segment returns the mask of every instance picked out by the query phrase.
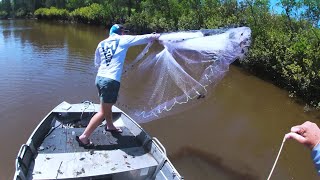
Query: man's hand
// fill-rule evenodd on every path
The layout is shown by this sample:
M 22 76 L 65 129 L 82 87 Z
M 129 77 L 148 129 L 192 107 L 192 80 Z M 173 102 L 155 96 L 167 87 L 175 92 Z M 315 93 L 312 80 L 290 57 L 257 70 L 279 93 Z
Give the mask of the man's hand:
M 301 125 L 295 126 L 292 127 L 290 133 L 286 134 L 286 139 L 294 139 L 298 141 L 300 143 L 305 145 L 311 149 L 312 149 L 319 143 L 320 139 L 320 130 L 318 126 L 314 123 L 307 121 Z

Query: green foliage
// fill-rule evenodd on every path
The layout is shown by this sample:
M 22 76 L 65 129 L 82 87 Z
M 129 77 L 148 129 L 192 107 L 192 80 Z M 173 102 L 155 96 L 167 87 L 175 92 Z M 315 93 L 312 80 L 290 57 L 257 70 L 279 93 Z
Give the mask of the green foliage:
M 124 0 L 110 0 L 109 2 L 107 1 L 103 3 L 103 10 L 105 18 L 105 23 L 106 21 L 107 25 L 111 25 L 115 23 L 124 23 L 125 19 L 127 19 L 127 11 L 130 11 L 122 5 L 124 5 L 126 3 L 122 1 Z M 131 14 L 131 9 L 130 12 Z
M 151 20 L 149 27 L 151 29 L 157 30 L 159 32 L 165 32 L 174 30 L 174 21 L 170 19 L 164 18 L 166 17 L 154 16 Z
M 5 11 L 0 11 L 0 19 L 6 19 L 8 17 L 8 13 Z
M 320 101 L 320 96 L 318 92 L 319 88 L 319 81 L 320 77 L 319 74 L 320 62 L 319 44 L 320 42 L 318 38 L 319 29 L 308 27 L 301 28 L 296 32 L 291 32 L 286 28 L 266 28 L 262 32 L 266 32 L 263 34 L 256 34 L 256 36 L 248 57 L 244 63 L 247 66 L 254 71 L 262 74 L 269 79 L 273 79 L 273 81 L 302 97 L 317 106 Z M 281 21 L 282 17 L 280 19 L 277 23 L 283 23 L 285 21 Z M 292 23 L 293 27 L 297 27 L 295 23 Z M 278 25 L 274 25 L 274 27 L 280 26 L 279 24 Z
M 305 18 L 312 22 L 316 27 L 317 24 L 319 28 L 320 20 L 320 5 L 319 1 L 315 0 L 304 0 L 305 6 L 306 9 L 302 15 Z
M 19 8 L 15 13 L 15 17 L 22 18 L 20 17 L 25 17 L 27 14 L 27 12 L 25 8 Z
M 135 13 L 127 20 L 126 27 L 132 31 L 138 33 L 148 33 L 152 32 L 152 29 L 149 27 L 151 20 L 148 15 L 144 10 L 143 12 L 139 13 Z
M 67 8 L 70 10 L 72 10 L 80 8 L 85 6 L 86 5 L 86 1 L 84 0 L 68 0 L 67 3 Z
M 69 12 L 65 9 L 58 9 L 54 7 L 50 7 L 52 8 L 40 8 L 35 11 L 34 14 L 38 19 L 42 19 L 59 20 L 67 20 L 69 16 Z
M 179 30 L 191 30 L 198 29 L 200 28 L 200 24 L 199 19 L 195 18 L 197 15 L 195 12 L 191 11 L 191 12 L 184 14 L 179 18 L 178 23 Z
M 70 16 L 76 21 L 85 23 L 100 24 L 103 22 L 103 10 L 102 5 L 94 3 L 87 7 L 84 7 L 76 9 L 70 13 Z
M 2 4 L 1 9 L 2 7 L 2 10 L 7 12 L 9 14 L 11 12 L 12 6 L 10 0 L 2 0 L 0 3 Z

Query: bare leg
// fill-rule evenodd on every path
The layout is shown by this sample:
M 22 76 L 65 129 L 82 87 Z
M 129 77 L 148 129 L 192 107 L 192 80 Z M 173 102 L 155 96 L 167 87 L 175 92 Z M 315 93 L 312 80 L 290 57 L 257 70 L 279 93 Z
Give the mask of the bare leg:
M 95 114 L 91 119 L 88 125 L 82 134 L 79 138 L 85 144 L 89 142 L 89 138 L 95 129 L 103 122 L 104 118 L 104 114 L 105 110 L 102 108 L 104 108 L 103 104 L 105 104 L 101 102 L 101 104 L 100 111 Z
M 114 104 L 104 103 L 102 104 L 103 108 L 102 108 L 104 111 L 104 116 L 106 120 L 106 126 L 112 129 L 115 129 L 115 126 L 113 125 L 112 116 L 112 105 Z
M 106 116 L 104 116 L 106 120 L 106 125 L 105 129 L 108 130 L 116 131 L 117 132 L 121 133 L 122 131 L 121 129 L 114 126 L 112 118 L 112 108 L 113 104 L 103 103 L 104 109 L 103 107 L 104 111 L 104 115 Z
M 112 116 L 112 108 L 113 104 L 109 103 L 102 103 L 101 101 L 101 107 L 100 111 L 93 116 L 90 121 L 88 125 L 85 130 L 79 138 L 85 144 L 89 142 L 89 138 L 90 136 L 97 127 L 103 122 L 104 118 L 106 119 L 106 128 L 110 130 L 114 130 L 118 129 L 113 125 Z

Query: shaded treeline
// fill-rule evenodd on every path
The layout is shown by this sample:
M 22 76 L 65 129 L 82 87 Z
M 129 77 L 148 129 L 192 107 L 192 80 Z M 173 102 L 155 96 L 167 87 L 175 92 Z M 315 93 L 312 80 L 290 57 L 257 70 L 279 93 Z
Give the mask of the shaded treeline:
M 40 19 L 60 20 L 102 25 L 108 27 L 114 23 L 125 23 L 130 30 L 136 33 L 159 32 L 207 28 L 216 28 L 230 26 L 249 26 L 252 30 L 252 45 L 246 59 L 240 63 L 244 67 L 253 73 L 278 85 L 290 91 L 292 96 L 296 95 L 315 107 L 320 107 L 320 32 L 319 28 L 320 20 L 320 0 L 280 0 L 276 6 L 271 7 L 269 0 L 243 0 L 239 1 L 233 0 L 12 0 L 2 0 L 0 10 L 0 17 L 23 17 L 28 16 Z M 274 12 L 274 9 L 281 9 L 281 12 Z

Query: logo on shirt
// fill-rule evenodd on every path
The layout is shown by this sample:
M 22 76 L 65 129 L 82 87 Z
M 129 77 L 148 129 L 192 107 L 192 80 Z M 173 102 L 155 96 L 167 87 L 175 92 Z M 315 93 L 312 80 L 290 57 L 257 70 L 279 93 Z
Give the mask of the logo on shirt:
M 106 41 L 102 42 L 101 46 L 104 57 L 105 57 L 106 64 L 108 67 L 112 59 L 113 55 L 114 55 L 119 43 L 119 40 L 109 40 L 111 41 Z

